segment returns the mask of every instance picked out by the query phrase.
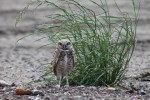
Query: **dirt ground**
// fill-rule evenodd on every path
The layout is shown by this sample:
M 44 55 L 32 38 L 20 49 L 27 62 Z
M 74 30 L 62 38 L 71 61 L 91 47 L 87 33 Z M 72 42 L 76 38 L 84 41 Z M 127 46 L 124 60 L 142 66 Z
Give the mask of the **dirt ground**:
M 57 12 L 57 9 L 52 8 L 42 7 L 32 14 L 34 9 L 32 6 L 29 10 L 28 13 L 24 16 L 22 21 L 18 25 L 16 29 L 14 27 L 15 19 L 20 10 L 27 4 L 27 0 L 1 0 L 0 3 L 0 80 L 3 80 L 9 83 L 14 83 L 18 85 L 16 86 L 21 86 L 26 84 L 30 82 L 30 81 L 39 80 L 40 76 L 43 74 L 47 67 L 47 63 L 51 62 L 52 54 L 54 48 L 53 44 L 40 49 L 37 49 L 41 46 L 49 43 L 48 39 L 44 39 L 39 41 L 35 41 L 43 36 L 38 35 L 34 35 L 26 38 L 18 42 L 17 41 L 28 33 L 28 34 L 34 31 L 34 25 L 50 22 L 42 16 L 48 15 L 46 14 Z M 129 64 L 126 74 L 126 79 L 123 83 L 125 87 L 129 87 L 128 86 L 131 81 L 136 87 L 143 86 L 146 88 L 146 95 L 142 95 L 135 92 L 131 94 L 127 92 L 129 90 L 117 86 L 117 90 L 109 93 L 105 87 L 74 87 L 57 89 L 53 87 L 45 86 L 41 87 L 41 84 L 36 84 L 41 88 L 39 90 L 43 91 L 46 96 L 42 97 L 34 96 L 21 96 L 13 95 L 13 93 L 7 92 L 1 92 L 5 88 L 0 88 L 0 100 L 59 100 L 100 100 L 132 100 L 130 99 L 137 100 L 150 100 L 150 69 L 150 10 L 150 0 L 142 0 L 141 4 L 141 15 L 137 31 L 137 42 L 135 50 L 132 58 Z M 130 0 L 116 0 L 120 6 L 123 11 L 128 11 L 129 14 L 132 14 Z M 109 4 L 113 13 L 117 13 L 115 9 L 112 1 L 110 1 Z M 79 1 L 95 9 L 97 8 L 91 4 L 87 2 Z

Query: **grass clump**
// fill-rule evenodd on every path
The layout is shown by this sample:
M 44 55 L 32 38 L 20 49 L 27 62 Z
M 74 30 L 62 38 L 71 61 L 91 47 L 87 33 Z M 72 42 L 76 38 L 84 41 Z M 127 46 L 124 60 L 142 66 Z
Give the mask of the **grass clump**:
M 136 6 L 134 1 L 132 1 L 133 4 L 134 16 L 130 16 L 126 13 L 119 16 L 112 16 L 108 6 L 106 0 L 99 0 L 97 3 L 93 0 L 88 0 L 97 6 L 99 10 L 99 14 L 98 12 L 87 7 L 82 5 L 74 0 L 65 0 L 61 1 L 53 2 L 46 0 L 40 1 L 38 0 L 33 2 L 35 2 L 39 5 L 45 5 L 54 7 L 61 11 L 59 12 L 61 13 L 51 14 L 46 17 L 50 19 L 55 22 L 52 24 L 47 24 L 38 26 L 37 28 L 41 33 L 45 33 L 49 40 L 54 42 L 60 39 L 67 38 L 72 41 L 76 56 L 76 60 L 74 69 L 70 72 L 69 79 L 71 85 L 96 85 L 94 86 L 103 85 L 115 85 L 123 79 L 125 71 L 132 55 L 134 49 L 135 43 L 136 30 L 138 19 L 138 10 L 139 10 Z M 118 6 L 114 0 L 114 4 L 116 4 L 116 8 L 122 13 Z M 58 4 L 62 3 L 65 5 L 61 6 Z M 47 34 L 49 33 L 55 33 L 53 34 Z

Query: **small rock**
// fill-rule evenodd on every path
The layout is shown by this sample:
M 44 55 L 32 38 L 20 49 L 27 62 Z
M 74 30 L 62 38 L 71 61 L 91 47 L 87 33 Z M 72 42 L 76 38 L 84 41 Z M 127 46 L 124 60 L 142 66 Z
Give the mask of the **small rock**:
M 59 89 L 60 89 L 61 86 L 59 85 L 54 86 Z
M 10 86 L 13 85 L 3 80 L 0 80 L 0 86 L 3 87 L 8 86 Z
M 50 100 L 50 96 L 48 96 L 44 99 L 46 100 Z
M 62 95 L 61 93 L 56 93 L 52 95 L 56 97 Z
M 65 98 L 62 97 L 58 98 L 58 100 L 65 100 L 63 99 Z
M 83 93 L 83 96 L 86 97 L 89 95 L 87 93 Z
M 109 87 L 105 90 L 108 92 L 111 92 L 116 90 L 117 89 L 113 87 Z
M 140 86 L 139 93 L 139 94 L 144 95 L 146 94 L 145 88 L 142 86 Z
M 44 96 L 44 93 L 40 91 L 35 91 L 37 92 L 33 92 L 33 96 L 38 96 L 36 95 Z
M 16 95 L 32 95 L 34 93 L 30 90 L 29 90 L 22 88 L 18 87 L 19 88 L 16 88 L 15 92 L 16 90 Z
M 70 95 L 70 93 L 68 92 L 64 92 L 64 95 Z
M 40 96 L 38 95 L 39 96 L 34 97 L 36 96 L 30 96 L 29 95 L 28 100 L 41 100 Z
M 146 91 L 142 90 L 140 92 L 141 95 L 145 95 L 146 93 Z
M 43 92 L 36 89 L 34 89 L 33 92 L 33 96 L 39 96 L 37 95 L 41 96 L 44 96 L 44 93 Z
M 16 84 L 14 83 L 12 83 L 11 86 L 16 86 Z
M 94 86 L 90 86 L 89 89 L 97 90 L 95 89 L 98 89 Z
M 125 92 L 131 93 L 134 93 L 134 90 L 131 89 Z
M 130 90 L 137 91 L 138 90 L 131 82 L 129 86 Z
M 34 100 L 41 100 L 40 96 L 38 94 Z
M 80 85 L 80 86 L 77 87 L 79 88 L 84 88 L 85 86 L 84 85 Z
M 34 100 L 35 99 L 34 96 L 30 96 L 29 95 L 28 100 Z
M 73 96 L 73 99 L 77 100 L 81 100 L 82 96 Z
M 4 87 L 2 90 L 5 92 L 10 92 L 15 89 L 11 88 L 13 87 L 9 88 L 11 87 L 7 88 L 9 87 Z
M 65 85 L 64 88 L 69 88 L 69 85 Z
M 131 83 L 129 83 L 129 87 L 127 91 L 125 91 L 129 93 L 133 93 L 139 90 Z

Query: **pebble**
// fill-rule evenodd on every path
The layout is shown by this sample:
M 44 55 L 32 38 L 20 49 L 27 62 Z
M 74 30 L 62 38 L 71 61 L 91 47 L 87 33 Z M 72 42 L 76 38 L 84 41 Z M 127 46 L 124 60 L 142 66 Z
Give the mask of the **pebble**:
M 105 90 L 108 92 L 112 92 L 116 90 L 117 89 L 113 87 L 109 87 Z
M 11 86 L 11 84 L 3 80 L 0 80 L 0 86 L 3 87 L 7 86 Z
M 98 89 L 94 86 L 90 86 L 89 89 L 97 90 L 95 89 Z
M 81 85 L 76 87 L 80 88 L 84 88 L 86 86 L 83 85 Z
M 73 99 L 77 100 L 81 100 L 82 96 L 78 95 L 77 96 L 73 96 Z
M 32 91 L 34 96 L 39 96 L 37 95 L 41 96 L 44 96 L 44 93 L 41 91 L 37 90 L 37 88 L 33 88 L 35 89 Z

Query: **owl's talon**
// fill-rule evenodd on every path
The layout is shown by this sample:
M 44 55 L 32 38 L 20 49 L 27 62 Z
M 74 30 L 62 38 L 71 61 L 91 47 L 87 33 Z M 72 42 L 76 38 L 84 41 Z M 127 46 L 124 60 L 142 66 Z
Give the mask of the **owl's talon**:
M 69 86 L 70 85 L 65 85 L 64 87 L 68 88 Z

